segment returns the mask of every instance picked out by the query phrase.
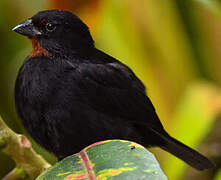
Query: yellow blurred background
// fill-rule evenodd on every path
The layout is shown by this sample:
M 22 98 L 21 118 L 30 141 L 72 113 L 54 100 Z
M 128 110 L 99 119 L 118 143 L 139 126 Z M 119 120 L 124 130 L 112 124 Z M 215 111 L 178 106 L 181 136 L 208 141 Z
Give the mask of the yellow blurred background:
M 85 0 L 37 0 L 0 0 L 0 114 L 9 126 L 18 133 L 25 133 L 15 111 L 13 96 L 14 83 L 18 70 L 24 59 L 31 50 L 31 46 L 27 39 L 11 31 L 12 27 L 41 10 L 50 9 L 67 9 L 78 15 L 89 26 L 95 41 L 96 46 L 111 55 L 130 66 L 147 87 L 147 92 L 153 103 L 163 124 L 170 134 L 186 144 L 199 150 L 217 163 L 216 169 L 204 172 L 198 172 L 190 168 L 186 164 L 165 152 L 157 149 L 151 149 L 155 154 L 168 178 L 172 180 L 221 180 L 221 172 L 219 173 L 221 162 L 221 41 L 221 2 L 217 0 L 189 0 L 183 1 L 173 0 Z M 0 179 L 15 166 L 11 159 L 0 153 Z M 55 158 L 33 142 L 35 149 L 51 162 L 55 162 Z

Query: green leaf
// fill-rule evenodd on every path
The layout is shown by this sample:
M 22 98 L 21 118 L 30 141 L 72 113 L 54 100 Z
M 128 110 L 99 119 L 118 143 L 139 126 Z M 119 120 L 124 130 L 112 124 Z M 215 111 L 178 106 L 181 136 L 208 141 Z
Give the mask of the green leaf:
M 165 176 L 153 154 L 148 151 L 140 145 L 133 142 L 122 140 L 109 140 L 96 143 L 89 146 L 80 152 L 71 156 L 70 156 L 59 162 L 38 177 L 37 180 L 72 180 L 76 179 L 87 180 L 87 179 L 94 180 L 124 180 L 128 179 L 135 180 L 137 179 L 142 180 L 167 180 L 167 177 Z

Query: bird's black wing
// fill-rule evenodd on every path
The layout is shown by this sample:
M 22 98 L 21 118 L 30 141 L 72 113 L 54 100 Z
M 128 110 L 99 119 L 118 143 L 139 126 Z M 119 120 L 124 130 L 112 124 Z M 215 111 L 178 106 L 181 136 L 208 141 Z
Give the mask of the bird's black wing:
M 180 158 L 195 168 L 201 170 L 215 167 L 213 163 L 205 157 L 182 143 L 173 138 L 164 130 L 162 125 L 149 98 L 145 95 L 145 88 L 141 82 L 128 67 L 118 62 L 113 62 L 111 63 L 91 64 L 83 63 L 76 69 L 75 73 L 78 72 L 78 84 L 85 98 L 85 102 L 87 102 L 91 108 L 109 115 L 119 117 L 127 121 L 131 121 L 139 130 L 144 139 L 140 143 L 145 145 L 158 146 Z
M 81 93 L 83 93 L 84 98 L 84 102 L 88 103 L 90 107 L 100 112 L 107 114 L 111 116 L 121 117 L 123 119 L 129 120 L 139 124 L 147 124 L 155 129 L 154 127 L 158 128 L 162 127 L 162 126 L 157 116 L 154 108 L 150 100 L 146 95 L 144 86 L 142 83 L 127 66 L 119 62 L 113 62 L 109 63 L 81 63 L 74 71 L 75 77 L 75 81 L 77 85 L 81 89 Z

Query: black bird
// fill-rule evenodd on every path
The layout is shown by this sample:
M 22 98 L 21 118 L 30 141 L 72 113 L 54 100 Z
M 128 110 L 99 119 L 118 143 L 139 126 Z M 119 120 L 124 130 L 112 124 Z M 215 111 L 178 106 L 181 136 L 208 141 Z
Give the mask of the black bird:
M 198 170 L 213 168 L 214 164 L 202 155 L 173 138 L 165 131 L 157 115 L 154 107 L 146 94 L 144 85 L 136 76 L 129 67 L 114 58 L 95 48 L 94 43 L 88 28 L 78 17 L 69 12 L 61 10 L 49 10 L 39 12 L 31 18 L 20 24 L 12 30 L 28 37 L 32 42 L 33 50 L 20 69 L 15 86 L 15 102 L 18 113 L 22 121 L 24 126 L 33 138 L 41 145 L 49 151 L 54 153 L 60 159 L 77 152 L 89 145 L 98 141 L 110 139 L 124 139 L 137 142 L 147 147 L 152 146 L 157 146 L 173 154 Z

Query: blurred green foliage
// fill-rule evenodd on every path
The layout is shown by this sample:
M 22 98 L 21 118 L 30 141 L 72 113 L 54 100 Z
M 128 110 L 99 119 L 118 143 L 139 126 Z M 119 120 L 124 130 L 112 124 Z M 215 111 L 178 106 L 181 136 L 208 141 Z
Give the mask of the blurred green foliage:
M 165 127 L 171 134 L 190 146 L 197 147 L 211 130 L 213 124 L 221 109 L 221 93 L 220 89 L 221 81 L 221 76 L 220 72 L 221 66 L 221 5 L 219 0 L 188 0 L 184 1 L 174 0 L 129 0 L 131 1 L 124 0 L 120 1 L 114 0 L 89 0 L 85 1 L 71 0 L 63 0 L 63 6 L 56 0 L 41 0 L 37 1 L 31 0 L 0 0 L 0 7 L 0 113 L 10 127 L 18 132 L 24 132 L 15 112 L 13 97 L 13 92 L 14 82 L 19 68 L 31 49 L 29 42 L 24 38 L 11 31 L 12 27 L 40 10 L 54 8 L 63 8 L 68 9 L 77 14 L 88 24 L 95 38 L 96 46 L 130 66 L 146 85 L 148 94 L 156 108 L 159 115 Z M 169 179 L 178 180 L 183 176 L 186 166 L 184 163 L 167 153 L 153 149 L 161 162 L 162 167 Z M 13 166 L 13 162 L 8 158 L 0 153 L 0 177 L 6 174 Z M 33 142 L 36 149 L 46 157 L 50 162 L 54 162 L 54 158 L 39 147 Z M 220 175 L 216 175 L 216 180 L 219 180 Z

